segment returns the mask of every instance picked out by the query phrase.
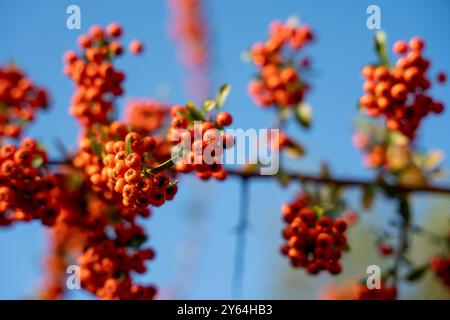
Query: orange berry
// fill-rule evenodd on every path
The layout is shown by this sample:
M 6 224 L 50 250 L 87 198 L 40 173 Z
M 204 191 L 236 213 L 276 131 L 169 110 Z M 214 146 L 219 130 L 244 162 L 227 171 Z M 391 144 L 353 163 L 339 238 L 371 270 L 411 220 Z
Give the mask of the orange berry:
M 374 96 L 370 94 L 366 94 L 361 97 L 359 102 L 361 107 L 366 108 L 372 108 L 376 106 L 376 101 Z
M 371 65 L 366 65 L 362 70 L 362 75 L 367 79 L 373 79 L 375 68 Z
M 419 77 L 420 71 L 417 67 L 414 66 L 412 67 L 407 68 L 404 74 L 404 78 L 406 81 L 407 82 L 412 84 L 413 83 L 417 81 Z
M 393 49 L 394 53 L 399 54 L 399 55 L 402 54 L 406 53 L 408 49 L 408 45 L 405 41 L 401 40 L 394 43 Z
M 81 48 L 85 48 L 85 49 L 90 47 L 92 43 L 92 42 L 91 38 L 87 35 L 80 35 L 78 38 L 78 43 Z M 73 61 L 73 56 L 72 59 Z
M 119 178 L 116 182 L 114 186 L 114 190 L 119 193 L 122 193 L 125 186 L 127 184 L 124 178 Z
M 379 81 L 388 79 L 389 73 L 389 72 L 387 68 L 383 66 L 377 66 L 375 70 L 373 75 L 374 79 Z
M 108 25 L 106 29 L 108 34 L 112 36 L 113 37 L 119 37 L 121 36 L 123 32 L 121 27 L 120 24 L 116 23 L 112 23 Z
M 141 157 L 139 154 L 135 153 L 130 153 L 132 154 L 127 155 L 125 159 L 125 163 L 127 167 L 132 169 L 136 169 L 140 168 L 141 164 Z
M 391 87 L 391 95 L 394 99 L 402 101 L 406 100 L 407 95 L 408 91 L 407 87 L 402 83 L 398 83 Z
M 424 47 L 424 43 L 422 39 L 419 37 L 414 37 L 410 40 L 409 45 L 412 50 L 414 50 L 421 51 Z
M 125 180 L 128 184 L 133 184 L 137 183 L 140 178 L 138 171 L 137 171 L 134 169 L 129 169 L 125 172 L 124 176 Z
M 382 81 L 378 83 L 375 88 L 375 92 L 376 96 L 380 97 L 381 96 L 386 96 L 388 95 L 391 88 L 391 84 L 389 82 L 385 81 Z
M 173 118 L 172 123 L 172 127 L 175 128 L 179 129 L 183 129 L 187 128 L 188 124 L 188 122 L 186 118 L 182 116 L 177 116 Z
M 390 105 L 391 104 L 391 100 L 388 98 L 384 96 L 383 96 L 377 99 L 377 101 L 378 109 L 383 110 L 387 109 Z
M 286 84 L 287 83 L 289 83 L 297 79 L 297 74 L 294 68 L 286 68 L 282 70 L 280 76 L 282 82 Z
M 143 46 L 141 42 L 137 40 L 133 40 L 129 45 L 129 49 L 131 53 L 136 54 L 140 54 L 143 50 Z
M 90 27 L 89 32 L 93 39 L 98 40 L 99 40 L 103 39 L 104 35 L 104 31 L 101 26 L 96 25 L 94 25 Z

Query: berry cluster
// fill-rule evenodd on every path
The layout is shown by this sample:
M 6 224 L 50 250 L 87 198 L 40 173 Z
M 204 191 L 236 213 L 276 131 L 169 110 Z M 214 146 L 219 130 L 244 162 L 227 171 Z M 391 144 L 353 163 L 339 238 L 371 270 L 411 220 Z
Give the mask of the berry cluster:
M 97 199 L 89 204 L 84 210 L 89 218 L 97 221 L 95 230 L 90 231 L 83 220 L 80 229 L 76 224 L 72 225 L 79 229 L 74 234 L 81 234 L 85 242 L 83 254 L 77 259 L 81 269 L 81 286 L 102 299 L 153 299 L 157 290 L 152 286 L 137 285 L 132 282 L 132 273 L 144 273 L 146 269 L 145 262 L 154 258 L 153 250 L 140 247 L 147 238 L 143 228 L 134 222 L 137 216 L 149 217 L 150 213 L 149 208 L 128 209 L 118 204 L 114 210 L 108 202 Z M 109 221 L 103 221 L 104 217 L 109 217 Z
M 84 54 L 77 56 L 73 51 L 66 54 L 66 73 L 75 81 L 76 89 L 71 110 L 82 126 L 81 136 L 70 167 L 63 167 L 58 178 L 65 191 L 59 198 L 61 209 L 52 237 L 51 255 L 46 259 L 49 267 L 48 284 L 44 286 L 43 294 L 47 297 L 59 298 L 65 290 L 63 267 L 77 261 L 81 268 L 81 287 L 103 299 L 153 299 L 156 293 L 155 287 L 134 284 L 132 278 L 133 273 L 143 273 L 146 269 L 145 262 L 154 258 L 153 250 L 141 248 L 147 237 L 143 228 L 136 221 L 138 217 L 150 217 L 150 204 L 157 206 L 173 198 L 177 190 L 176 184 L 171 182 L 164 162 L 170 158 L 169 144 L 159 137 L 153 138 L 147 135 L 160 129 L 168 112 L 163 105 L 143 100 L 132 103 L 128 110 L 128 124 L 113 120 L 114 98 L 123 94 L 121 83 L 125 76 L 113 66 L 114 58 L 122 53 L 122 48 L 116 39 L 122 35 L 122 28 L 116 23 L 112 23 L 105 30 L 98 26 L 91 27 L 88 35 L 83 35 L 78 39 Z M 132 53 L 141 53 L 143 46 L 139 41 L 132 41 L 129 48 Z
M 33 83 L 17 66 L 11 65 L 4 67 L 0 65 L 0 137 L 11 137 L 16 138 L 21 135 L 24 125 L 34 119 L 36 111 L 48 107 L 48 94 L 44 89 L 36 86 Z
M 40 219 L 44 225 L 53 225 L 58 214 L 59 209 L 57 203 L 56 197 L 60 192 L 57 182 L 54 176 L 45 172 L 44 166 L 47 161 L 47 156 L 46 152 L 42 150 L 34 140 L 30 138 L 24 138 L 18 147 L 11 144 L 6 144 L 0 147 L 0 225 L 8 225 L 15 221 L 29 221 L 33 219 Z
M 352 137 L 354 145 L 364 153 L 364 163 L 367 167 L 377 169 L 387 177 L 400 182 L 412 185 L 423 185 L 434 179 L 439 178 L 442 164 L 443 155 L 439 150 L 423 151 L 416 149 L 409 138 L 397 131 L 389 131 L 383 124 L 370 121 L 359 121 L 357 130 Z
M 449 255 L 445 256 L 436 257 L 432 260 L 431 265 L 432 268 L 435 273 L 442 281 L 446 286 L 450 288 L 450 256 Z
M 385 167 L 388 163 L 386 156 L 388 146 L 385 142 L 385 136 L 379 137 L 372 132 L 357 131 L 352 137 L 352 140 L 355 147 L 363 151 L 364 153 L 364 163 L 366 167 L 371 168 L 381 168 Z
M 78 149 L 73 158 L 72 162 L 75 168 L 83 170 L 86 177 L 90 178 L 94 185 L 98 186 L 100 182 L 106 179 L 99 179 L 99 176 L 104 177 L 107 172 L 103 168 L 104 166 L 102 160 L 105 145 L 110 141 L 123 140 L 128 133 L 128 126 L 119 121 L 114 121 L 107 124 L 98 124 L 84 132 L 78 142 Z M 111 192 L 105 192 L 103 195 L 106 200 L 112 198 Z M 99 186 L 96 191 L 100 192 L 102 190 Z
M 229 113 L 221 112 L 217 114 L 214 121 L 208 121 L 204 119 L 197 121 L 192 120 L 192 108 L 188 108 L 184 106 L 176 105 L 171 109 L 172 121 L 172 127 L 167 136 L 167 140 L 175 144 L 179 144 L 183 145 L 183 153 L 181 157 L 175 164 L 175 168 L 178 172 L 187 173 L 194 171 L 200 179 L 207 180 L 213 177 L 219 180 L 223 180 L 227 178 L 227 173 L 221 162 L 223 151 L 226 148 L 231 148 L 234 144 L 234 137 L 230 135 L 224 134 L 222 128 L 231 125 L 232 121 L 232 117 Z
M 431 87 L 431 83 L 426 73 L 430 64 L 429 60 L 425 59 L 423 55 L 424 43 L 422 39 L 418 37 L 414 37 L 407 43 L 404 41 L 399 41 L 394 44 L 394 52 L 401 56 L 397 61 L 394 67 L 382 65 L 376 66 L 368 65 L 363 68 L 362 73 L 365 79 L 364 88 L 365 93 L 360 99 L 360 105 L 370 117 L 385 117 L 387 128 L 392 131 L 399 131 L 409 138 L 414 139 L 417 130 L 423 118 L 432 112 L 439 114 L 444 110 L 444 105 L 440 102 L 434 101 L 427 92 Z M 441 76 L 441 80 L 446 78 Z
M 128 103 L 126 107 L 125 114 L 125 120 L 130 126 L 132 130 L 142 134 L 151 134 L 161 128 L 165 123 L 166 117 L 169 112 L 169 107 L 161 102 L 154 100 L 133 100 Z
M 149 159 L 156 144 L 153 138 L 148 136 L 144 137 L 134 132 L 130 132 L 123 140 L 115 142 L 111 141 L 106 144 L 106 154 L 103 159 L 107 180 L 106 184 L 109 188 L 122 195 L 122 202 L 125 207 L 133 207 L 142 208 L 146 207 L 150 204 L 154 206 L 160 206 L 167 200 L 172 200 L 177 190 L 176 184 L 170 181 L 170 176 L 164 172 L 157 172 L 156 168 L 152 168 L 148 165 L 153 162 L 153 159 Z M 102 176 L 91 176 L 91 182 L 102 182 Z
M 0 225 L 7 225 L 16 220 L 40 219 L 45 225 L 52 225 L 50 253 L 45 262 L 47 275 L 40 297 L 51 299 L 62 297 L 66 288 L 66 267 L 77 262 L 81 268 L 81 287 L 103 299 L 153 299 L 157 293 L 155 287 L 135 284 L 132 278 L 135 273 L 146 272 L 146 262 L 154 258 L 153 250 L 141 247 L 147 238 L 144 228 L 138 224 L 137 217 L 150 217 L 149 205 L 158 206 L 173 198 L 177 190 L 176 182 L 171 181 L 177 173 L 172 168 L 171 150 L 173 146 L 166 135 L 156 135 L 164 125 L 169 109 L 163 104 L 146 100 L 134 101 L 127 109 L 127 123 L 113 120 L 114 98 L 123 94 L 122 83 L 125 75 L 113 66 L 114 58 L 122 54 L 122 46 L 116 41 L 122 34 L 122 28 L 114 22 L 105 29 L 98 26 L 91 27 L 88 35 L 82 35 L 78 40 L 83 53 L 68 52 L 65 56 L 65 73 L 75 82 L 76 90 L 70 110 L 82 126 L 76 154 L 68 154 L 68 162 L 61 165 L 53 176 L 47 173 L 47 154 L 31 139 L 24 139 L 19 147 L 9 144 L 0 147 Z M 21 121 L 33 118 L 24 114 L 28 107 L 44 107 L 46 103 L 45 91 L 38 91 L 26 78 L 20 79 L 10 67 L 7 71 L 0 70 L 0 79 L 2 135 L 17 136 L 21 132 L 9 135 L 12 116 L 6 112 L 14 111 L 14 117 L 21 111 Z M 195 120 L 202 120 L 201 129 L 219 129 L 220 139 L 215 142 L 215 136 L 205 133 L 204 142 L 209 145 L 232 146 L 233 139 L 223 134 L 223 127 L 230 125 L 233 120 L 228 113 L 221 112 L 211 122 L 204 119 L 206 112 L 186 108 L 177 115 L 175 123 L 185 116 L 186 127 L 175 125 L 171 130 L 184 128 L 190 130 L 189 135 L 196 133 L 200 127 L 194 125 Z M 206 178 L 207 170 L 218 179 L 224 179 L 227 174 L 218 162 L 201 167 L 192 168 Z M 130 45 L 130 51 L 137 53 L 142 52 L 142 44 L 134 40 Z M 224 102 L 224 95 L 219 95 L 216 102 L 218 107 Z M 17 88 L 11 88 L 11 81 L 16 83 Z M 192 117 L 192 113 L 200 114 L 200 118 Z
M 75 206 L 68 206 L 68 200 L 64 195 L 58 200 L 63 200 L 58 217 L 49 232 L 48 237 L 49 239 L 44 262 L 45 277 L 41 283 L 39 293 L 37 298 L 45 300 L 54 300 L 63 298 L 67 285 L 66 277 L 67 275 L 67 267 L 74 264 L 78 256 L 82 253 L 86 242 L 86 238 L 85 234 L 81 233 L 75 221 L 80 221 L 82 210 L 80 202 L 76 204 L 71 201 L 70 204 Z M 76 195 L 71 200 L 81 200 L 82 198 Z M 71 192 L 69 191 L 71 197 L 75 195 Z M 73 218 L 70 222 L 69 217 Z
M 180 54 L 180 58 L 185 65 L 192 68 L 196 68 L 201 67 L 208 63 L 207 49 L 208 37 L 202 11 L 202 1 L 194 0 L 171 0 L 169 3 L 171 11 L 173 15 L 172 19 L 172 32 L 174 36 L 179 42 L 181 46 Z
M 393 285 L 388 285 L 382 282 L 380 289 L 369 289 L 366 283 L 361 283 L 357 285 L 355 295 L 355 300 L 395 300 L 397 296 L 397 288 Z
M 309 86 L 300 76 L 298 68 L 308 66 L 308 60 L 296 61 L 290 57 L 297 53 L 307 44 L 313 40 L 313 35 L 310 28 L 304 25 L 296 26 L 292 26 L 277 21 L 272 23 L 269 29 L 269 36 L 265 43 L 260 43 L 254 44 L 251 50 L 251 59 L 259 69 L 256 79 L 251 82 L 249 86 L 249 93 L 257 104 L 263 106 L 277 105 L 281 107 L 287 107 L 296 105 L 303 101 L 304 96 Z M 292 53 L 288 55 L 285 51 L 290 49 Z
M 127 208 L 144 208 L 151 204 L 155 206 L 160 206 L 167 200 L 172 200 L 177 190 L 176 184 L 171 181 L 166 168 L 162 168 L 160 162 L 169 160 L 165 146 L 162 142 L 154 139 L 150 136 L 143 136 L 135 132 L 129 132 L 126 124 L 114 120 L 109 126 L 100 126 L 100 132 L 95 135 L 91 130 L 91 137 L 85 137 L 79 141 L 80 149 L 73 159 L 74 167 L 81 169 L 89 179 L 92 189 L 105 199 L 119 202 Z
M 351 278 L 341 283 L 327 285 L 320 291 L 320 298 L 326 300 L 395 300 L 397 296 L 397 288 L 393 285 L 387 285 L 385 281 L 381 280 L 381 286 L 378 290 L 377 288 L 369 289 L 365 280 Z
M 88 127 L 96 123 L 103 123 L 107 122 L 109 113 L 113 107 L 113 98 L 123 94 L 122 82 L 125 77 L 124 73 L 116 70 L 112 63 L 113 59 L 122 54 L 123 50 L 121 45 L 117 40 L 122 34 L 122 27 L 116 23 L 112 23 L 105 29 L 96 25 L 91 27 L 88 34 L 79 36 L 79 45 L 83 52 L 79 56 L 75 52 L 70 51 L 65 54 L 65 63 L 64 72 L 73 80 L 76 85 L 76 89 L 69 112 L 78 119 L 83 125 Z M 134 45 L 133 47 L 134 53 L 141 50 Z
M 57 177 L 66 192 L 60 196 L 61 210 L 55 224 L 52 229 L 50 253 L 46 259 L 47 273 L 46 280 L 43 285 L 40 297 L 51 299 L 61 298 L 66 288 L 66 269 L 68 265 L 76 263 L 81 267 L 81 286 L 88 291 L 103 299 L 152 299 L 155 294 L 155 288 L 151 286 L 144 286 L 133 284 L 132 273 L 141 273 L 146 270 L 145 261 L 153 259 L 153 250 L 140 248 L 147 237 L 143 228 L 136 224 L 136 217 L 150 217 L 150 208 L 125 208 L 121 203 L 113 202 L 117 199 L 106 200 L 100 195 L 92 190 L 89 180 L 79 178 L 84 173 L 74 169 L 66 170 Z M 118 284 L 118 288 L 112 287 L 114 283 Z
M 194 101 L 200 101 L 206 98 L 211 91 L 211 73 L 209 69 L 211 63 L 209 53 L 209 35 L 207 23 L 204 14 L 204 1 L 200 0 L 169 0 L 168 2 L 170 13 L 170 31 L 178 48 L 178 56 L 180 61 L 187 70 L 187 77 L 184 82 L 187 91 Z
M 142 273 L 146 271 L 145 261 L 153 259 L 155 253 L 150 249 L 142 249 L 132 252 L 122 246 L 111 240 L 104 240 L 93 246 L 90 246 L 78 260 L 81 268 L 81 282 L 83 287 L 90 292 L 95 294 L 102 299 L 139 299 L 146 300 L 153 299 L 156 294 L 156 288 L 153 286 L 144 286 L 133 284 L 130 276 L 131 272 Z M 135 236 L 131 233 L 126 235 L 126 237 Z M 123 225 L 118 225 L 117 229 Z M 127 232 L 133 232 L 132 230 Z
M 224 128 L 232 124 L 233 119 L 229 113 L 219 111 L 229 90 L 228 86 L 223 86 L 215 100 L 207 100 L 200 110 L 191 103 L 170 108 L 159 102 L 147 100 L 135 100 L 127 107 L 126 122 L 113 121 L 114 100 L 123 94 L 122 84 L 126 74 L 114 68 L 113 61 L 124 52 L 118 40 L 123 32 L 120 25 L 114 22 L 105 28 L 94 26 L 78 39 L 82 53 L 66 52 L 64 72 L 75 82 L 76 90 L 69 110 L 82 125 L 76 154 L 68 154 L 63 166 L 58 166 L 55 174 L 49 174 L 47 153 L 32 139 L 24 139 L 19 146 L 8 144 L 0 145 L 0 225 L 8 225 L 15 221 L 41 220 L 43 224 L 52 226 L 50 253 L 46 261 L 48 276 L 41 298 L 60 298 L 66 288 L 66 267 L 77 262 L 81 269 L 81 287 L 102 299 L 152 299 L 157 295 L 155 286 L 135 284 L 132 276 L 146 272 L 148 262 L 154 259 L 155 253 L 151 248 L 143 247 L 149 236 L 138 221 L 151 215 L 150 206 L 159 206 L 174 197 L 177 191 L 176 177 L 178 172 L 195 172 L 199 178 L 225 180 L 227 173 L 222 163 L 223 149 L 233 147 L 234 137 L 225 133 Z M 417 37 L 408 42 L 398 41 L 393 50 L 400 56 L 394 68 L 387 62 L 377 66 L 367 66 L 363 69 L 365 94 L 359 104 L 371 117 L 384 117 L 386 121 L 383 138 L 372 142 L 369 136 L 360 133 L 354 140 L 367 153 L 366 162 L 371 167 L 385 168 L 403 183 L 402 174 L 408 170 L 425 179 L 428 172 L 411 160 L 417 156 L 411 144 L 422 119 L 430 113 L 442 113 L 444 105 L 432 99 L 428 92 L 432 84 L 426 74 L 430 63 L 422 55 L 424 43 Z M 285 243 L 281 249 L 295 267 L 302 267 L 312 275 L 324 270 L 336 275 L 342 272 L 341 256 L 348 248 L 345 231 L 356 219 L 354 212 L 348 212 L 341 220 L 335 217 L 346 206 L 336 190 L 340 183 L 331 179 L 323 186 L 314 186 L 317 197 L 305 192 L 281 209 L 286 226 L 283 231 Z M 288 108 L 295 107 L 295 115 L 306 128 L 310 123 L 310 110 L 303 101 L 310 86 L 299 73 L 310 65 L 307 59 L 300 60 L 297 54 L 314 38 L 308 26 L 274 22 L 270 27 L 268 40 L 253 46 L 250 56 L 258 68 L 258 75 L 248 88 L 258 105 L 279 107 L 279 128 L 292 113 Z M 35 110 L 47 107 L 46 91 L 34 86 L 17 67 L 0 68 L 0 138 L 20 136 L 24 123 L 33 120 Z M 196 0 L 179 0 L 170 4 L 176 13 L 176 33 L 183 43 L 183 57 L 191 70 L 204 72 L 207 64 L 207 36 L 201 12 L 201 2 Z M 352 291 L 342 295 L 356 299 L 396 299 L 397 287 L 383 278 L 381 289 L 369 289 L 365 283 L 353 284 Z M 271 149 L 303 154 L 303 148 L 282 131 L 278 139 L 269 136 Z M 446 285 L 450 286 L 450 259 L 448 255 L 434 258 L 430 266 Z M 386 256 L 403 253 L 379 241 L 379 252 Z M 133 55 L 143 52 L 143 44 L 135 39 L 128 46 Z M 169 112 L 172 116 L 169 131 L 161 133 Z M 179 151 L 183 159 L 175 161 L 174 151 Z M 439 73 L 438 82 L 445 82 L 446 74 Z M 322 175 L 328 179 L 328 169 L 324 164 Z M 251 177 L 243 172 L 241 178 Z
M 339 274 L 343 268 L 339 262 L 342 252 L 348 249 L 345 233 L 348 224 L 340 218 L 335 220 L 329 216 L 317 214 L 311 204 L 310 198 L 306 194 L 302 194 L 291 203 L 283 205 L 282 212 L 284 220 L 288 225 L 283 231 L 283 236 L 287 243 L 282 246 L 282 253 L 290 258 L 293 266 L 298 267 L 303 267 L 311 274 L 316 274 L 323 270 L 327 270 L 332 274 Z

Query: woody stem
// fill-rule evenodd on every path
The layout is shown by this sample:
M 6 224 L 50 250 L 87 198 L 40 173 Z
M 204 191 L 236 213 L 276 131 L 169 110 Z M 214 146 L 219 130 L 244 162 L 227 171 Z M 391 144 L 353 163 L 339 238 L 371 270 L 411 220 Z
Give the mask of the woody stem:
M 323 176 L 310 174 L 299 172 L 286 172 L 286 174 L 290 179 L 295 180 L 311 182 L 321 184 L 332 184 L 337 186 L 358 187 L 378 186 L 385 190 L 395 194 L 418 193 L 450 194 L 450 187 L 428 185 L 420 186 L 410 186 L 395 184 L 391 184 L 384 182 L 377 182 L 369 179 L 347 178 L 336 178 L 328 176 Z M 274 178 L 270 175 L 261 175 L 256 172 L 249 172 L 237 169 L 228 169 L 227 171 L 230 176 L 235 176 L 246 179 L 255 178 Z M 67 165 L 71 164 L 71 160 L 49 160 L 46 165 Z M 167 163 L 164 163 L 164 168 L 166 167 Z

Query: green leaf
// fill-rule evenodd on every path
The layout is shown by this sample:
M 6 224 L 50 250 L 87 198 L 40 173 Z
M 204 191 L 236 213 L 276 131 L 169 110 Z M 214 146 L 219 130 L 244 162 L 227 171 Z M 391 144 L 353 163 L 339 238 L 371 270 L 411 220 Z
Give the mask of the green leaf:
M 103 129 L 102 125 L 99 123 L 97 123 L 97 129 L 100 133 L 103 139 L 106 140 L 108 139 L 108 135 L 107 134 Z
M 361 201 L 362 207 L 367 210 L 371 208 L 373 206 L 375 195 L 375 191 L 373 186 L 372 185 L 368 185 L 363 187 L 363 191 Z
M 36 156 L 32 159 L 32 163 L 31 164 L 33 168 L 39 168 L 44 162 L 44 160 L 42 156 L 36 155 L 38 156 Z
M 218 93 L 216 97 L 216 101 L 217 105 L 216 108 L 219 109 L 224 105 L 229 94 L 231 90 L 231 86 L 228 84 L 223 84 L 219 89 Z
M 259 161 L 256 163 L 249 163 L 244 165 L 242 169 L 244 173 L 250 174 L 253 173 L 257 172 L 261 167 L 261 163 Z
M 7 111 L 8 107 L 3 101 L 0 101 L 0 113 L 3 113 Z
M 100 144 L 92 131 L 88 131 L 88 136 L 91 140 L 91 150 L 100 158 L 102 158 L 102 148 Z
M 297 16 L 295 15 L 291 15 L 286 21 L 286 25 L 292 28 L 294 28 L 300 25 L 300 18 Z
M 278 116 L 280 121 L 284 121 L 290 118 L 292 114 L 292 112 L 291 108 L 287 107 L 285 108 L 280 108 L 279 111 Z
M 304 102 L 301 103 L 295 107 L 294 112 L 297 120 L 303 128 L 310 128 L 312 121 L 312 111 L 311 107 L 308 103 Z
M 121 215 L 116 212 L 107 212 L 108 220 L 111 224 L 116 224 L 120 222 L 121 220 Z
M 67 190 L 71 191 L 75 191 L 79 189 L 82 185 L 85 177 L 84 178 L 84 174 L 80 171 L 74 171 L 67 175 L 65 183 Z
M 281 186 L 285 187 L 289 185 L 290 179 L 286 172 L 280 168 L 275 177 L 280 184 Z
M 206 121 L 206 120 L 202 114 L 198 111 L 196 107 L 192 102 L 188 102 L 186 105 L 186 107 L 192 120 Z
M 133 153 L 132 147 L 131 144 L 131 138 L 129 138 L 125 141 L 125 146 L 127 156 L 128 155 L 132 153 Z
M 92 143 L 91 144 L 91 148 L 94 153 L 100 158 L 102 158 L 102 148 L 100 144 L 96 138 L 91 138 Z
M 146 235 L 138 235 L 128 241 L 127 246 L 128 247 L 135 249 L 139 249 L 147 240 L 148 239 Z
M 204 114 L 212 110 L 217 106 L 217 102 L 213 100 L 206 100 L 203 105 L 202 109 L 202 113 Z
M 317 205 L 314 205 L 312 209 L 313 209 L 316 216 L 319 217 L 320 217 L 327 214 L 326 210 L 322 207 L 321 206 L 316 204 Z
M 164 170 L 172 167 L 175 163 L 174 163 L 172 158 L 169 159 L 162 163 L 149 169 L 151 173 L 152 172 L 155 172 Z
M 330 169 L 327 163 L 323 162 L 322 161 L 320 168 L 320 173 L 323 178 L 330 178 Z
M 294 141 L 290 141 L 290 143 L 283 147 L 283 152 L 288 156 L 295 159 L 301 157 L 305 155 L 305 150 L 303 146 L 298 143 Z
M 423 277 L 428 269 L 428 265 L 423 266 L 419 267 L 418 267 L 412 270 L 406 274 L 406 279 L 409 281 L 416 281 Z
M 379 31 L 374 35 L 375 49 L 377 54 L 380 62 L 380 65 L 387 67 L 389 67 L 390 66 L 387 48 L 386 39 L 386 35 L 383 31 Z
M 384 272 L 383 271 L 382 278 L 385 282 L 386 281 L 393 277 L 394 276 L 396 271 L 395 272 L 395 268 L 392 267 L 390 268 Z
M 424 162 L 424 168 L 427 170 L 431 170 L 437 168 L 442 162 L 444 158 L 444 155 L 442 151 L 440 150 L 433 150 L 435 151 L 431 151 L 427 154 L 426 154 Z
M 251 50 L 249 49 L 244 51 L 243 51 L 240 56 L 242 61 L 245 63 L 248 63 L 252 61 L 252 59 Z

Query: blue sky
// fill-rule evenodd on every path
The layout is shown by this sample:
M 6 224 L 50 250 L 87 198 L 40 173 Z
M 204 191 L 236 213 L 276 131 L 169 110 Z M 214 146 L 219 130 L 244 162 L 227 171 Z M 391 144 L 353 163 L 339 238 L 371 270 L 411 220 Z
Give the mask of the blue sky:
M 309 156 L 295 165 L 295 169 L 314 171 L 318 169 L 321 161 L 328 161 L 334 174 L 368 177 L 372 174 L 363 168 L 360 155 L 351 144 L 352 122 L 355 116 L 356 102 L 361 93 L 362 80 L 360 70 L 364 64 L 375 61 L 372 42 L 373 31 L 366 28 L 366 8 L 371 3 L 381 7 L 381 27 L 387 32 L 389 40 L 408 39 L 414 35 L 421 35 L 427 42 L 426 55 L 432 59 L 431 75 L 440 70 L 450 72 L 450 3 L 446 1 L 291 1 L 229 0 L 225 1 L 207 1 L 207 20 L 211 26 L 213 61 L 211 75 L 214 88 L 226 82 L 234 87 L 225 109 L 233 114 L 235 128 L 264 128 L 273 123 L 274 113 L 256 107 L 246 93 L 247 84 L 254 71 L 253 66 L 241 60 L 241 53 L 253 43 L 265 39 L 268 24 L 275 19 L 284 20 L 292 15 L 297 15 L 314 29 L 318 40 L 307 50 L 314 69 L 309 79 L 313 87 L 308 99 L 313 108 L 314 122 L 312 130 L 306 133 L 291 126 L 290 130 L 307 148 Z M 177 48 L 167 34 L 169 13 L 165 1 L 33 1 L 0 1 L 0 62 L 15 61 L 39 84 L 46 86 L 52 94 L 52 109 L 38 116 L 39 121 L 27 133 L 46 143 L 51 153 L 56 156 L 54 142 L 56 137 L 72 149 L 78 130 L 74 119 L 68 116 L 67 109 L 73 90 L 72 84 L 62 73 L 62 55 L 66 50 L 75 48 L 76 38 L 93 24 L 105 25 L 115 20 L 125 27 L 125 42 L 136 38 L 144 41 L 145 53 L 139 57 L 126 56 L 118 60 L 118 66 L 127 73 L 125 99 L 118 100 L 120 107 L 130 97 L 156 97 L 160 85 L 170 85 L 169 101 L 181 103 L 190 98 L 182 87 L 186 72 L 177 60 Z M 156 283 L 165 291 L 182 286 L 176 279 L 184 279 L 188 287 L 181 296 L 187 298 L 230 298 L 235 238 L 233 228 L 236 224 L 239 201 L 239 182 L 232 179 L 224 183 L 211 182 L 205 183 L 188 177 L 182 181 L 175 201 L 155 210 L 153 217 L 145 223 L 158 256 L 143 279 Z M 251 192 L 249 244 L 246 253 L 243 298 L 270 298 L 284 296 L 272 286 L 281 272 L 288 270 L 287 261 L 278 255 L 280 222 L 279 206 L 293 197 L 296 188 L 281 189 L 274 181 L 251 182 Z M 45 232 L 36 222 L 0 230 L 0 298 L 22 298 L 32 295 L 39 280 L 41 257 L 45 247 Z M 450 111 L 439 117 L 429 116 L 421 128 L 419 145 L 431 149 L 440 148 L 450 156 Z M 66 29 L 66 7 L 75 3 L 81 7 L 82 30 Z M 448 85 L 432 89 L 435 96 L 448 104 L 450 100 Z M 297 297 L 315 297 L 299 286 Z M 380 204 L 374 209 L 385 212 L 393 209 L 389 204 Z M 75 293 L 72 297 L 88 297 L 81 293 Z M 351 191 L 350 198 L 355 199 L 358 194 Z M 319 284 L 326 276 L 315 280 Z M 180 251 L 185 259 L 180 262 Z

